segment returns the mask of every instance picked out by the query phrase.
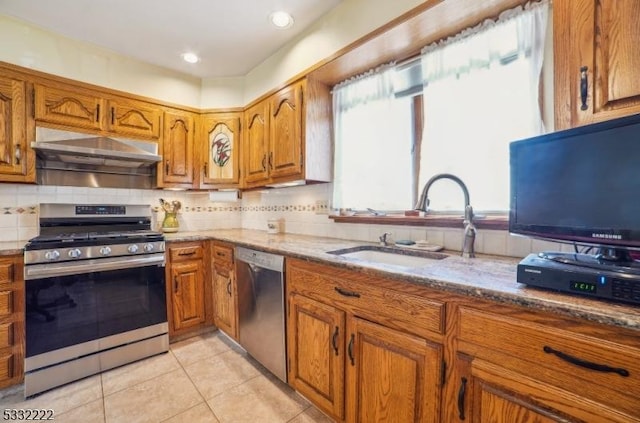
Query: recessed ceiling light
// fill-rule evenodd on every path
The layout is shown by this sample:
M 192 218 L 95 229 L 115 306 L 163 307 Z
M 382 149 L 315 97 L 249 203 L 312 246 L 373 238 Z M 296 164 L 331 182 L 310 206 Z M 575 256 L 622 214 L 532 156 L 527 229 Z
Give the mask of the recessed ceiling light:
M 274 26 L 280 29 L 285 29 L 289 28 L 293 25 L 294 21 L 292 16 L 288 13 L 283 11 L 273 12 L 270 16 L 270 20 Z
M 183 53 L 182 56 L 183 60 L 187 62 L 192 64 L 196 63 L 200 61 L 200 59 L 196 54 L 191 52 L 186 52 L 188 53 Z

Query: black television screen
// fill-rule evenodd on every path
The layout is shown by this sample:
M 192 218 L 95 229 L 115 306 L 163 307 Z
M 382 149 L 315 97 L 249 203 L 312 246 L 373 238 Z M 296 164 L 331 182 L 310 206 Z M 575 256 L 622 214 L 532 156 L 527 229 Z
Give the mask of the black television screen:
M 510 146 L 510 175 L 511 191 L 509 229 L 513 233 L 557 241 L 573 242 L 619 248 L 640 249 L 640 115 L 627 117 L 512 142 Z

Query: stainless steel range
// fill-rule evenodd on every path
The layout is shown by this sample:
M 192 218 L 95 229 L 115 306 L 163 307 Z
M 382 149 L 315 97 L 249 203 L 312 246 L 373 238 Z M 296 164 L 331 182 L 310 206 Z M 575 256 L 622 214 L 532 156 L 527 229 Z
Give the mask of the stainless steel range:
M 149 205 L 97 205 L 41 204 L 39 217 L 40 235 L 29 241 L 25 248 L 26 322 L 25 397 L 27 397 L 84 377 L 168 350 L 168 327 L 166 311 L 164 237 L 160 232 L 151 231 L 151 210 Z

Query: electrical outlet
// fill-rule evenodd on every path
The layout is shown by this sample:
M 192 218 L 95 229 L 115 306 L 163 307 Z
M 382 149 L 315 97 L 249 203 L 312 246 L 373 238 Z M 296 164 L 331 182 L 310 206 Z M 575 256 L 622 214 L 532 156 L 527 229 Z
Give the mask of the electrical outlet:
M 328 200 L 316 200 L 315 205 L 315 214 L 318 215 L 327 215 L 329 210 Z

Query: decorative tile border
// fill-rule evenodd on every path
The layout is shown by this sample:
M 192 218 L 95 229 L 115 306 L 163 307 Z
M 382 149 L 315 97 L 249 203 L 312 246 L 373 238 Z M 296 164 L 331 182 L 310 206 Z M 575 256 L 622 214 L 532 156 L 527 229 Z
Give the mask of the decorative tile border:
M 38 206 L 26 206 L 24 207 L 1 207 L 0 210 L 0 214 L 8 215 L 19 214 L 37 214 L 38 212 Z
M 267 206 L 263 205 L 241 206 L 236 205 L 232 206 L 183 206 L 181 212 L 187 213 L 198 212 L 311 212 L 315 213 L 317 208 L 315 204 L 308 204 L 306 205 L 279 205 Z M 152 211 L 157 213 L 162 211 L 161 206 L 152 206 Z

